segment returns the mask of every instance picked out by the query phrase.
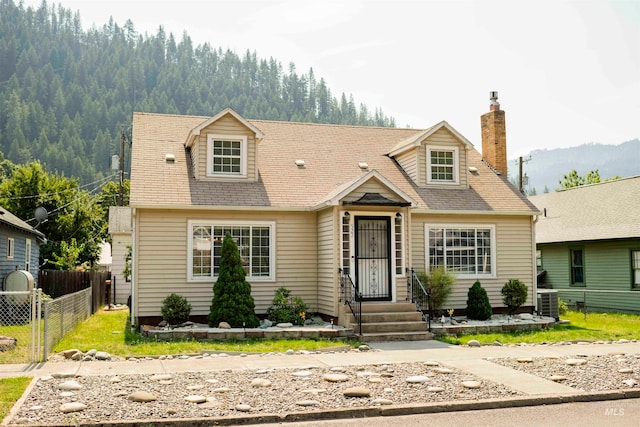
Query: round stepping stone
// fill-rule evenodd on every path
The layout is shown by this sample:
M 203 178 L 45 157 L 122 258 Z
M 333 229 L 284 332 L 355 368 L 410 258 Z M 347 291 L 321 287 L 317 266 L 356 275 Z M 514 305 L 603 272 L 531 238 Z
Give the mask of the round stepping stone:
M 435 386 L 431 386 L 427 388 L 428 393 L 429 392 L 440 392 L 444 391 L 444 388 L 442 387 Z
M 374 376 L 368 378 L 368 382 L 373 383 L 382 383 L 383 381 L 384 380 L 380 377 Z
M 76 376 L 74 372 L 56 372 L 58 373 L 53 373 L 50 375 L 54 378 L 62 379 L 65 378 L 72 378 Z
M 378 399 L 374 399 L 371 403 L 374 405 L 392 405 L 393 403 L 393 401 L 388 399 L 380 398 L 376 398 Z
M 82 385 L 76 381 L 71 380 L 73 381 L 67 381 L 60 384 L 59 384 L 58 388 L 61 390 L 67 390 L 65 391 L 74 390 L 78 390 L 82 389 Z
M 192 385 L 187 387 L 187 390 L 196 390 L 201 389 L 205 386 L 201 385 Z
M 121 379 L 117 377 L 112 377 L 110 380 L 111 383 L 120 383 L 121 381 Z
M 170 385 L 174 383 L 172 380 L 162 380 L 158 382 L 159 384 L 164 385 Z
M 185 401 L 193 403 L 197 403 L 197 404 L 206 402 L 207 400 L 208 399 L 204 396 L 196 395 L 190 395 L 186 397 L 185 396 Z
M 381 374 L 375 372 L 367 371 L 362 371 L 364 372 L 359 372 L 357 373 L 357 377 L 363 377 L 378 376 L 378 378 Z
M 87 408 L 87 405 L 84 404 L 79 402 L 68 402 L 70 403 L 65 403 L 60 406 L 59 409 L 62 413 L 72 413 L 81 411 Z
M 349 380 L 349 376 L 344 374 L 326 374 L 323 376 L 323 380 L 329 382 L 345 382 Z
M 64 398 L 74 396 L 75 394 L 74 392 L 68 391 L 64 391 L 59 394 L 59 396 Z
M 293 376 L 300 377 L 307 377 L 313 375 L 312 371 L 304 370 L 302 371 L 297 371 L 292 373 Z
M 425 376 L 411 376 L 406 379 L 406 382 L 409 383 L 413 384 L 420 383 L 424 383 L 429 381 L 429 378 Z
M 481 383 L 478 381 L 472 380 L 470 381 L 464 381 L 462 382 L 462 386 L 469 389 L 477 389 L 481 388 Z
M 244 412 L 248 412 L 252 410 L 251 406 L 247 404 L 239 404 L 235 406 L 235 410 L 237 411 Z
M 619 373 L 632 373 L 635 371 L 631 368 L 623 368 L 618 370 Z
M 548 378 L 548 379 L 552 381 L 557 382 L 563 381 L 567 379 L 566 377 L 559 375 L 553 375 Z
M 531 363 L 533 362 L 533 358 L 529 357 L 522 357 L 524 358 L 519 358 L 518 357 L 517 362 L 522 363 Z
M 203 403 L 198 406 L 200 408 L 220 408 L 223 406 L 221 402 L 214 400 L 210 400 L 210 398 L 207 398 L 207 401 Z
M 332 367 L 330 370 L 333 372 L 344 372 L 346 369 L 343 367 L 338 366 L 336 367 Z
M 352 388 L 348 388 L 343 391 L 343 395 L 346 397 L 368 397 L 371 395 L 371 391 L 369 389 L 362 387 L 350 387 Z
M 382 390 L 386 393 L 393 393 L 394 391 L 394 389 L 389 387 L 385 388 Z
M 170 374 L 158 374 L 150 377 L 150 380 L 157 381 L 164 381 L 172 379 L 172 375 Z
M 125 391 L 121 391 L 114 393 L 113 396 L 116 397 L 120 397 L 127 396 L 128 393 Z
M 268 380 L 263 378 L 256 378 L 251 381 L 251 386 L 255 388 L 262 388 L 271 387 L 272 383 Z
M 326 391 L 326 389 L 317 388 L 314 388 L 310 389 L 306 389 L 301 391 L 301 393 L 310 394 L 316 394 L 325 393 Z
M 213 384 L 218 383 L 220 381 L 216 379 L 208 379 L 204 381 L 211 384 Z
M 215 393 L 225 393 L 230 391 L 230 388 L 226 387 L 220 387 L 222 388 L 217 388 L 212 391 Z
M 622 381 L 623 383 L 624 384 L 630 387 L 634 387 L 634 386 L 638 385 L 638 381 L 637 381 L 633 379 L 630 379 Z
M 320 405 L 320 402 L 313 400 L 304 400 L 296 402 L 296 405 L 305 407 L 316 406 Z
M 428 361 L 424 362 L 424 365 L 431 367 L 435 367 L 440 365 L 439 362 L 435 361 Z
M 455 372 L 451 369 L 449 368 L 439 367 L 441 368 L 436 368 L 432 371 L 440 374 L 450 374 Z
M 588 362 L 586 360 L 582 359 L 567 359 L 565 363 L 568 365 L 573 366 L 579 366 L 584 365 Z
M 148 392 L 144 391 L 138 391 L 133 393 L 128 396 L 128 399 L 135 402 L 149 402 L 157 400 L 156 396 Z

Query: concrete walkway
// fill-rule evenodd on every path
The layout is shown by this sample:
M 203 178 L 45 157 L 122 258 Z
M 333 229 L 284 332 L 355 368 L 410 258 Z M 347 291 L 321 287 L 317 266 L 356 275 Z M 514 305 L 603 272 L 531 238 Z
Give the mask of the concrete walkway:
M 435 361 L 494 382 L 506 385 L 525 394 L 524 397 L 512 398 L 496 401 L 467 402 L 466 406 L 456 402 L 441 404 L 437 411 L 450 410 L 480 409 L 515 406 L 523 406 L 574 401 L 602 400 L 640 397 L 640 388 L 594 393 L 589 394 L 552 381 L 491 363 L 486 359 L 495 358 L 545 357 L 561 357 L 577 355 L 640 354 L 640 342 L 636 341 L 606 344 L 585 343 L 565 345 L 484 346 L 478 347 L 455 346 L 436 341 L 414 341 L 408 342 L 370 343 L 372 351 L 326 352 L 288 355 L 282 354 L 250 355 L 195 359 L 158 359 L 110 362 L 57 362 L 37 364 L 0 365 L 0 377 L 30 376 L 37 377 L 54 373 L 65 373 L 83 376 L 99 375 L 173 373 L 192 371 L 209 371 L 246 369 L 324 367 L 362 365 L 408 362 Z M 404 407 L 401 414 L 426 412 L 424 405 L 416 405 L 413 409 Z M 389 407 L 380 409 L 388 415 L 398 415 Z M 322 419 L 322 412 L 315 412 L 312 419 Z M 172 419 L 170 426 L 186 425 Z

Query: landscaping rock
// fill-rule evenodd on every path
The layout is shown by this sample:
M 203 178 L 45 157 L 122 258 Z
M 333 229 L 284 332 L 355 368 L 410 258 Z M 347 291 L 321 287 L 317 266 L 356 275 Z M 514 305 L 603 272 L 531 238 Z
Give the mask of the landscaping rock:
M 476 340 L 469 340 L 467 344 L 470 347 L 479 347 L 482 345 Z
M 281 328 L 289 328 L 293 327 L 293 324 L 289 322 L 288 322 L 277 323 L 276 327 Z
M 371 391 L 369 389 L 362 387 L 350 387 L 352 388 L 348 388 L 343 391 L 343 395 L 346 397 L 368 397 L 371 395 Z
M 203 403 L 207 401 L 207 399 L 205 396 L 195 395 L 190 395 L 186 397 L 185 396 L 185 401 L 198 404 Z
M 425 376 L 411 376 L 406 379 L 407 384 L 408 383 L 415 384 L 420 383 L 424 383 L 429 381 L 429 378 Z
M 107 352 L 101 351 L 97 351 L 94 356 L 96 360 L 105 361 L 107 361 L 111 359 L 111 355 Z
M 218 326 L 218 328 L 223 329 L 231 329 L 231 327 L 229 323 L 225 322 L 220 322 Z
M 84 404 L 79 402 L 68 402 L 70 403 L 65 403 L 61 405 L 60 404 L 59 410 L 64 413 L 70 413 L 82 411 L 88 407 Z
M 323 376 L 323 380 L 329 382 L 335 382 L 333 383 L 340 382 L 344 382 L 348 381 L 350 377 L 348 375 L 342 374 L 326 374 Z
M 252 409 L 250 405 L 246 404 L 239 404 L 235 406 L 235 410 L 242 412 L 248 412 Z
M 463 387 L 470 389 L 477 389 L 481 388 L 481 383 L 478 381 L 472 380 L 470 381 L 464 381 L 461 383 Z
M 305 407 L 316 406 L 320 405 L 320 402 L 319 402 L 315 400 L 301 400 L 303 401 L 298 401 L 297 400 L 296 405 Z
M 128 396 L 128 399 L 135 402 L 139 402 L 144 403 L 153 401 L 158 400 L 156 396 L 148 392 L 144 391 L 136 391 Z
M 72 390 L 78 390 L 82 389 L 82 385 L 76 381 L 72 380 L 73 381 L 67 381 L 62 383 L 57 387 L 61 390 L 69 391 Z
M 271 387 L 272 383 L 269 380 L 261 378 L 256 378 L 251 381 L 251 386 L 255 388 L 262 388 Z
M 393 403 L 393 401 L 389 399 L 379 398 L 375 399 L 370 403 L 373 405 L 392 405 Z
M 568 365 L 573 366 L 579 366 L 584 365 L 588 362 L 586 360 L 582 359 L 568 359 L 564 362 Z

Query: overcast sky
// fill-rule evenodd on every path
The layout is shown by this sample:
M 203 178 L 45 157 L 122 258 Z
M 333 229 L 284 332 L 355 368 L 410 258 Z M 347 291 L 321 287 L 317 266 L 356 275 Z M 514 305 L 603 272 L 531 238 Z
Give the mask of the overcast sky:
M 298 73 L 305 73 L 312 67 L 317 78 L 324 77 L 335 96 L 343 92 L 352 93 L 357 103 L 364 101 L 372 112 L 377 106 L 396 119 L 397 126 L 421 128 L 446 120 L 481 150 L 479 116 L 489 109 L 489 91 L 498 91 L 500 104 L 507 114 L 508 158 L 524 155 L 532 150 L 574 146 L 591 142 L 617 144 L 640 137 L 640 0 L 574 0 L 498 1 L 491 0 L 409 1 L 373 0 L 325 1 L 303 0 L 284 1 L 158 0 L 51 0 L 80 13 L 84 27 L 101 27 L 112 17 L 121 26 L 130 18 L 139 33 L 155 34 L 160 24 L 179 41 L 186 30 L 196 46 L 204 42 L 234 50 L 241 56 L 248 48 L 260 57 L 278 59 L 287 71 L 289 62 L 295 62 Z M 42 0 L 25 0 L 26 5 L 40 6 Z

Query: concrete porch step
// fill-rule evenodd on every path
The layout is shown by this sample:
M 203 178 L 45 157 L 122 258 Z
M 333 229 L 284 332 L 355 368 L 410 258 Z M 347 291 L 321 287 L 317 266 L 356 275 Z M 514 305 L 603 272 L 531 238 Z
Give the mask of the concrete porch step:
M 422 321 L 422 314 L 414 310 L 414 312 L 391 312 L 369 313 L 362 313 L 362 323 L 402 322 L 416 322 Z M 352 313 L 348 313 L 347 318 L 349 323 L 354 323 L 355 319 Z
M 366 343 L 371 342 L 405 341 L 416 341 L 429 340 L 433 339 L 433 334 L 427 331 L 421 332 L 405 332 L 401 334 L 397 333 L 366 333 L 361 335 L 361 340 Z
M 408 302 L 401 302 L 397 303 L 387 302 L 363 302 L 362 305 L 362 313 L 372 313 L 395 312 L 415 312 L 416 310 L 415 304 Z

